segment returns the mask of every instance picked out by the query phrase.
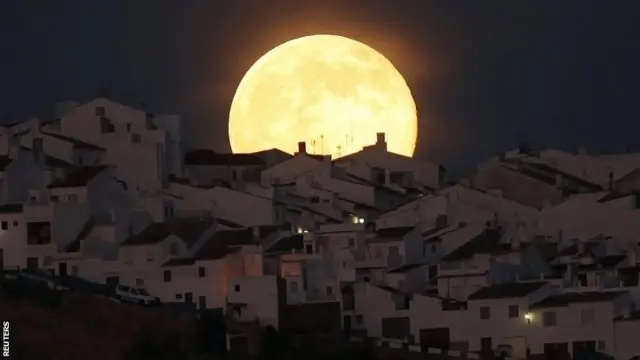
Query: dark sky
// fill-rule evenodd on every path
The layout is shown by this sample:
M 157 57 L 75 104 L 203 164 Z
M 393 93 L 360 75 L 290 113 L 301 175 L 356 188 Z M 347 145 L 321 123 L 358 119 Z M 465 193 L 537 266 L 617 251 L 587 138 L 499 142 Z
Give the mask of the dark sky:
M 395 63 L 410 85 L 419 108 L 420 134 L 417 156 L 442 162 L 453 171 L 469 170 L 473 162 L 511 147 L 525 138 L 536 147 L 550 146 L 573 150 L 582 144 L 592 151 L 625 149 L 628 145 L 640 149 L 640 105 L 637 88 L 640 81 L 640 1 L 597 1 L 525 1 L 333 0 L 173 0 L 4 0 L 0 2 L 0 117 L 16 120 L 33 115 L 45 116 L 59 99 L 89 100 L 99 87 L 108 87 L 113 98 L 135 104 L 143 100 L 152 111 L 183 114 L 190 139 L 197 145 L 221 150 L 229 150 L 226 126 L 228 110 L 236 86 L 249 66 L 269 49 L 291 38 L 317 33 L 330 33 L 352 37 L 377 49 Z

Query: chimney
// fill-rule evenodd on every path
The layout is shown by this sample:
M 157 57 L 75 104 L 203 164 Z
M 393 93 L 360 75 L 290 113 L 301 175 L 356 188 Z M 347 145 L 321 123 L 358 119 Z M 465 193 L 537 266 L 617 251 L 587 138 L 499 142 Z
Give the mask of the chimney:
M 298 143 L 298 153 L 301 154 L 306 154 L 306 143 L 303 141 L 299 142 Z
M 43 139 L 41 138 L 33 138 L 32 141 L 32 149 L 34 157 L 36 161 L 40 161 L 42 159 L 43 145 Z
M 387 145 L 384 132 L 382 132 L 375 134 L 377 135 L 376 146 L 377 147 L 381 149 L 387 150 Z
M 609 191 L 612 191 L 614 186 L 614 172 L 612 171 L 610 171 L 608 177 L 609 178 L 608 183 L 608 187 Z

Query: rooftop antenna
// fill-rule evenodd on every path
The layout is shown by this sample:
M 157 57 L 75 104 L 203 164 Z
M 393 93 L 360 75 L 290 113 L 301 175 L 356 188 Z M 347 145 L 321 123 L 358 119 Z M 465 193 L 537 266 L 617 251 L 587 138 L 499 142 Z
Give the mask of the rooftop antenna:
M 321 154 L 324 155 L 324 136 L 322 135 L 320 135 L 321 143 Z
M 312 140 L 313 155 L 314 154 L 318 153 L 316 151 L 316 140 Z
M 337 145 L 336 150 L 336 157 L 340 157 L 341 153 L 341 145 Z

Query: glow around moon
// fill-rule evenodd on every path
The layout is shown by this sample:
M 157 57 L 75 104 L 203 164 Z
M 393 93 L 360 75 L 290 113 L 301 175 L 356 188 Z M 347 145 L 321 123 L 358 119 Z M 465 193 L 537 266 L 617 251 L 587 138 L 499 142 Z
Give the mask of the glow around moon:
M 296 152 L 298 141 L 306 141 L 308 153 L 330 154 L 336 157 L 350 154 L 376 142 L 376 133 L 385 132 L 388 150 L 406 156 L 412 156 L 415 148 L 417 135 L 417 120 L 416 107 L 410 90 L 403 77 L 388 59 L 372 48 L 354 40 L 334 35 L 313 35 L 292 40 L 280 45 L 263 55 L 247 72 L 237 88 L 230 110 L 229 133 L 232 150 L 237 153 L 245 153 L 277 148 L 290 153 Z

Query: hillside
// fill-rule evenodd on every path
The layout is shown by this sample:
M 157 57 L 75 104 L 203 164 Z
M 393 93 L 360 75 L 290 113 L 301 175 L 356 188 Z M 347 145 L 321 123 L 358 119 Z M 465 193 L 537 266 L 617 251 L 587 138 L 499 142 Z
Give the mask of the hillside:
M 193 354 L 195 348 L 193 340 L 196 329 L 196 317 L 172 313 L 160 308 L 144 308 L 114 303 L 113 301 L 84 294 L 68 293 L 58 294 L 42 291 L 35 296 L 32 291 L 29 295 L 4 288 L 0 293 L 0 319 L 11 321 L 11 346 L 12 358 L 20 359 L 59 360 L 116 360 L 132 358 L 145 358 L 140 353 L 159 352 L 167 354 L 167 358 L 184 358 L 184 354 Z M 138 356 L 132 356 L 133 349 L 138 349 Z M 173 353 L 176 357 L 168 357 Z

